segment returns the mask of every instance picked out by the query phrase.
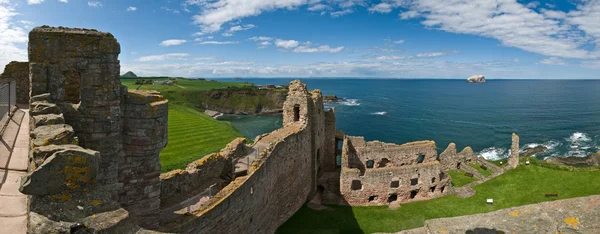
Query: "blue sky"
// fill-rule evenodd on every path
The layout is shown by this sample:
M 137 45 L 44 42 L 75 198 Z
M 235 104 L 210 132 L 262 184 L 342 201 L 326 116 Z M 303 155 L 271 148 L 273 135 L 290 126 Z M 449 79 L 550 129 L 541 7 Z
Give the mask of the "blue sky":
M 42 25 L 90 28 L 113 33 L 121 45 L 120 61 L 123 73 L 130 70 L 139 75 L 161 75 L 195 77 L 334 77 L 397 78 L 465 78 L 475 74 L 484 74 L 487 78 L 600 79 L 600 0 L 536 1 L 494 0 L 305 0 L 180 0 L 160 1 L 138 0 L 0 0 L 0 67 L 12 60 L 26 60 L 27 33 L 31 28 Z

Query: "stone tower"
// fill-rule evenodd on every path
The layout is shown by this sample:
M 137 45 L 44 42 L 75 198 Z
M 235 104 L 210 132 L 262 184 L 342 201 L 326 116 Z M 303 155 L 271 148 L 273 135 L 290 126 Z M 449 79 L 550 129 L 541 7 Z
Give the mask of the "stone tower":
M 519 162 L 519 136 L 514 133 L 512 135 L 512 141 L 511 152 L 510 156 L 508 160 L 508 164 L 510 168 L 515 168 L 518 166 Z
M 156 213 L 160 205 L 160 170 L 159 153 L 167 145 L 167 101 L 159 93 L 151 91 L 129 91 L 120 82 L 120 66 L 118 58 L 121 47 L 112 34 L 85 29 L 41 26 L 33 29 L 29 35 L 29 71 L 31 96 L 44 94 L 49 97 L 48 102 L 56 104 L 64 115 L 65 123 L 72 126 L 80 146 L 100 152 L 97 175 L 95 179 L 99 185 L 132 214 L 137 215 L 147 215 Z

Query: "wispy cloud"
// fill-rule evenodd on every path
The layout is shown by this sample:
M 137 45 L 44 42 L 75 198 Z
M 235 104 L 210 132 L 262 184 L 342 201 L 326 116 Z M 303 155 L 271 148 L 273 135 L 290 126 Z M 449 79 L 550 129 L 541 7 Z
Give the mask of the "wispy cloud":
M 97 1 L 88 1 L 88 6 L 93 7 L 101 7 L 104 5 L 101 2 Z
M 137 9 L 137 7 L 131 6 L 130 6 L 125 10 L 128 11 L 136 11 Z
M 167 54 L 155 55 L 144 56 L 137 59 L 135 60 L 142 62 L 154 61 L 173 60 L 183 60 L 187 59 L 190 55 L 187 53 L 171 53 Z
M 539 62 L 540 64 L 553 65 L 567 65 L 567 63 L 563 60 L 555 57 L 552 57 L 544 59 Z
M 314 53 L 319 52 L 336 53 L 342 51 L 344 48 L 344 46 L 337 47 L 333 48 L 327 45 L 323 45 L 314 47 L 312 47 L 309 45 L 302 45 L 304 46 L 299 46 L 294 49 L 293 52 L 300 53 Z
M 205 44 L 221 45 L 232 44 L 237 44 L 240 42 L 236 41 L 202 41 L 196 44 L 198 44 L 204 45 Z
M 44 2 L 44 0 L 27 0 L 27 4 L 29 5 L 33 5 L 40 4 Z
M 286 49 L 290 49 L 298 46 L 299 44 L 299 42 L 295 40 L 286 40 L 278 39 L 276 40 L 275 41 L 275 46 L 280 47 Z
M 256 26 L 252 24 L 249 24 L 245 25 L 237 25 L 233 26 L 226 31 L 226 32 L 221 35 L 225 36 L 233 36 L 233 35 L 235 32 L 248 30 L 256 27 Z
M 175 46 L 183 44 L 187 42 L 187 40 L 179 39 L 171 39 L 163 41 L 158 45 L 162 46 L 166 46 L 164 47 L 171 46 Z

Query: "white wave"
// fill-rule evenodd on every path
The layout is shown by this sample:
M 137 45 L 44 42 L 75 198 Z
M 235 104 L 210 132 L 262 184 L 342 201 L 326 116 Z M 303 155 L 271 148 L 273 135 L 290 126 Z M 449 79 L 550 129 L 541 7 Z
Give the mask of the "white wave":
M 573 142 L 587 142 L 592 140 L 587 136 L 587 134 L 579 132 L 574 132 L 569 138 L 570 141 Z
M 348 106 L 360 106 L 360 104 L 358 99 L 346 99 L 343 101 L 339 102 L 340 104 Z
M 373 115 L 387 115 L 387 112 L 383 111 L 382 112 L 378 112 L 370 113 Z
M 510 150 L 506 150 L 506 149 L 494 147 L 491 147 L 484 149 L 478 153 L 480 154 L 478 155 L 488 160 L 499 160 L 505 158 L 507 158 L 510 153 Z

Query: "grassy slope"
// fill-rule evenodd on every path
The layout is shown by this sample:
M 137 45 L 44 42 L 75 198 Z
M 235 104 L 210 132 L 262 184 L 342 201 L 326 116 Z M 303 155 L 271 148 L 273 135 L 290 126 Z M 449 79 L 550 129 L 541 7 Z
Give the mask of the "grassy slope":
M 464 171 L 460 170 L 460 171 L 453 170 L 449 170 L 448 173 L 450 175 L 452 179 L 452 184 L 456 187 L 461 187 L 477 180 L 477 178 L 473 177 L 466 176 Z
M 168 145 L 161 151 L 160 156 L 162 172 L 167 172 L 176 169 L 181 169 L 185 168 L 187 164 L 202 157 L 207 154 L 218 151 L 224 147 L 229 142 L 237 137 L 243 137 L 243 135 L 237 130 L 229 122 L 216 120 L 205 114 L 193 108 L 190 108 L 191 104 L 187 103 L 183 97 L 183 88 L 177 86 L 161 85 L 143 85 L 141 89 L 147 90 L 147 89 L 160 91 L 162 95 L 169 99 L 169 123 L 168 121 L 169 140 Z M 247 84 L 232 82 L 222 82 L 200 81 L 179 80 L 179 84 L 187 89 L 200 90 L 207 90 L 230 86 L 243 86 Z M 122 79 L 121 83 L 131 89 L 135 89 L 139 86 L 135 84 L 135 79 Z
M 278 233 L 355 233 L 394 232 L 423 226 L 425 220 L 430 219 L 488 212 L 511 207 L 541 202 L 596 194 L 600 193 L 600 183 L 589 183 L 593 181 L 600 181 L 600 171 L 570 171 L 547 168 L 540 163 L 535 165 L 521 166 L 489 181 L 474 187 L 477 192 L 475 196 L 468 198 L 461 198 L 451 195 L 431 200 L 404 204 L 397 210 L 391 210 L 386 207 L 359 207 L 331 206 L 332 210 L 328 211 L 315 211 L 304 206 L 291 218 L 278 229 Z M 548 198 L 543 195 L 547 193 L 559 193 L 559 198 Z M 487 198 L 493 198 L 495 203 L 491 205 L 484 204 Z
M 475 169 L 482 175 L 485 177 L 487 177 L 493 173 L 491 169 L 484 169 L 478 164 L 473 163 L 468 165 Z

